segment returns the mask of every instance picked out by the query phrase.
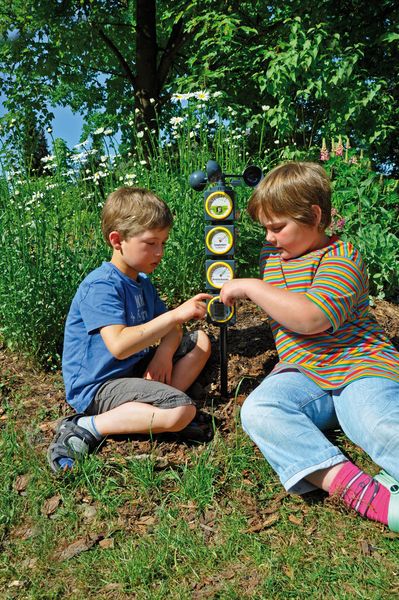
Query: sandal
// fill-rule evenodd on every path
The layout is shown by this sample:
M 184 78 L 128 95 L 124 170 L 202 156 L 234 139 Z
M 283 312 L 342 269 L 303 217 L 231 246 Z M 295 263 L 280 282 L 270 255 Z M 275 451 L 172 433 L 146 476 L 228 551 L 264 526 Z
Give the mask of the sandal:
M 212 440 L 214 433 L 214 431 L 211 418 L 203 413 L 196 412 L 197 414 L 193 421 L 192 421 L 183 429 L 177 433 L 178 438 L 182 440 L 192 441 L 199 442 L 208 442 Z
M 382 470 L 373 478 L 387 488 L 391 495 L 389 504 L 388 513 L 388 526 L 390 530 L 395 532 L 399 532 L 399 482 L 392 477 L 386 472 L 386 471 Z
M 85 414 L 77 414 L 66 418 L 61 421 L 57 428 L 54 440 L 48 449 L 47 456 L 48 462 L 52 471 L 56 473 L 65 469 L 59 464 L 60 459 L 65 458 L 75 460 L 78 458 L 86 455 L 92 451 L 99 445 L 99 441 L 87 430 L 78 425 L 77 422 Z M 78 438 L 83 444 L 83 449 L 79 452 L 74 449 L 70 442 L 72 438 Z

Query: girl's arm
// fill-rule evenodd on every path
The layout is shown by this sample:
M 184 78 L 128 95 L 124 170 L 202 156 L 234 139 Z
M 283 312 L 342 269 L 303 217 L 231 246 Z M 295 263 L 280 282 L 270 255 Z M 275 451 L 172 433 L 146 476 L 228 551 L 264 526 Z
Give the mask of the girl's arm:
M 260 279 L 234 279 L 223 285 L 220 295 L 222 302 L 228 306 L 232 305 L 237 298 L 246 298 L 252 301 L 260 307 L 273 319 L 284 327 L 300 334 L 308 335 L 320 333 L 330 328 L 332 324 L 322 310 L 302 293 L 291 292 L 274 286 Z

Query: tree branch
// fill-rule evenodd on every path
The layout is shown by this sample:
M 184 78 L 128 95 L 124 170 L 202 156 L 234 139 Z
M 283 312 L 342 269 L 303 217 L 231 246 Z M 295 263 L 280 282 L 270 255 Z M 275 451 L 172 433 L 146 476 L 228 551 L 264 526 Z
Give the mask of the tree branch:
M 114 54 L 122 68 L 122 69 L 135 91 L 137 88 L 137 80 L 129 65 L 125 59 L 120 51 L 114 43 L 106 34 L 101 28 L 94 24 L 94 27 L 98 33 L 101 38 L 112 52 Z
M 178 52 L 187 40 L 189 38 L 184 34 L 183 27 L 183 21 L 181 17 L 178 22 L 174 24 L 166 46 L 163 51 L 161 59 L 159 63 L 157 71 L 158 89 L 162 90 Z

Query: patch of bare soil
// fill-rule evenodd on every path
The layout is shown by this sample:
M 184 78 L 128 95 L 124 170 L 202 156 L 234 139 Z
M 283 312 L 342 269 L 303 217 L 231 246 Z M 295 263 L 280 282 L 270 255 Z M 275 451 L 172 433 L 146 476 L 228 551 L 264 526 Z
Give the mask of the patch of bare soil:
M 247 302 L 237 305 L 237 324 L 228 328 L 227 337 L 229 398 L 220 398 L 219 328 L 207 323 L 202 325 L 212 340 L 212 356 L 199 379 L 200 391 L 196 398 L 199 408 L 213 416 L 222 435 L 228 436 L 236 427 L 236 408 L 270 371 L 278 359 L 267 318 L 259 308 Z M 32 430 L 32 445 L 44 453 L 53 436 L 55 426 L 59 419 L 71 412 L 65 401 L 61 375 L 48 373 L 38 370 L 26 360 L 0 347 L 0 428 L 7 418 L 6 405 L 10 403 L 16 429 L 31 429 L 31 424 L 38 423 L 38 427 Z M 399 306 L 385 301 L 377 301 L 372 311 L 376 319 L 380 323 L 395 346 L 399 349 Z M 147 438 L 136 436 L 127 443 L 125 439 L 117 438 L 104 445 L 101 452 L 110 458 L 116 450 L 122 461 L 124 456 L 147 455 L 153 447 Z M 173 438 L 159 438 L 157 453 L 160 468 L 185 463 L 188 445 L 179 443 Z

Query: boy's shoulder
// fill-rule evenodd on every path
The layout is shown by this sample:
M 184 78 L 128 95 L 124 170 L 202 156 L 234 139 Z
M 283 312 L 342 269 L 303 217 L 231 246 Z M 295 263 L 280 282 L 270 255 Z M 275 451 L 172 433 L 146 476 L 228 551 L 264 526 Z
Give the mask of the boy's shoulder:
M 150 283 L 149 277 L 145 273 L 140 273 L 137 281 L 124 274 L 110 262 L 104 262 L 99 266 L 88 274 L 81 283 L 81 286 L 89 286 L 92 284 L 104 282 L 108 282 L 117 286 L 122 285 L 127 285 L 138 286 Z

